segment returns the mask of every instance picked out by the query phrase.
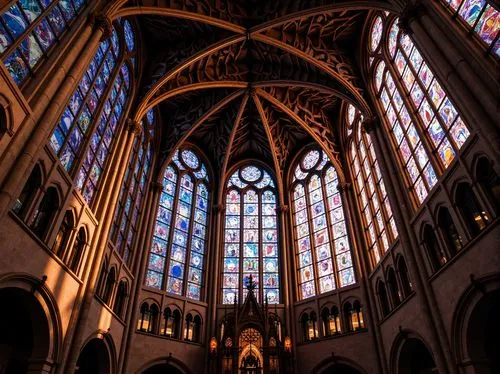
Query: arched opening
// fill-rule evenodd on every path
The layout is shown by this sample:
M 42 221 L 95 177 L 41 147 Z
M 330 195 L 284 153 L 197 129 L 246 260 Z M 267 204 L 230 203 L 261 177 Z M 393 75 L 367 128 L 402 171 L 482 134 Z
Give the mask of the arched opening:
M 360 374 L 362 373 L 358 370 L 346 364 L 333 364 L 321 372 L 321 374 Z
M 500 373 L 500 342 L 498 338 L 500 335 L 500 321 L 498 317 L 500 314 L 500 290 L 496 290 L 485 294 L 477 303 L 471 313 L 466 328 L 466 346 L 471 363 L 477 373 Z
M 69 239 L 74 225 L 74 221 L 72 211 L 68 210 L 65 214 L 62 222 L 51 250 L 59 257 L 63 257 L 62 256 L 68 244 Z
M 430 374 L 435 372 L 436 366 L 432 355 L 422 341 L 416 338 L 410 338 L 405 341 L 401 347 L 397 363 L 397 374 Z
M 159 364 L 147 369 L 142 372 L 142 374 L 167 374 L 165 373 L 172 374 L 183 374 L 183 372 L 179 369 L 169 364 L 165 363 L 163 364 Z
M 394 269 L 390 268 L 388 271 L 387 276 L 387 281 L 390 293 L 390 296 L 394 307 L 398 306 L 401 302 L 401 296 Z
M 491 201 L 494 205 L 496 214 L 498 215 L 500 211 L 500 178 L 494 169 L 491 162 L 485 157 L 481 157 L 478 161 L 476 167 L 476 178 L 478 182 L 479 182 Z
M 111 369 L 110 355 L 109 354 L 108 349 L 103 339 L 94 338 L 88 342 L 80 353 L 76 366 L 75 374 L 109 374 Z
M 442 267 L 441 266 L 447 262 L 447 259 L 443 252 L 442 252 L 437 240 L 435 233 L 431 226 L 427 224 L 423 230 L 423 241 L 432 270 L 432 272 L 435 272 Z
M 390 310 L 388 298 L 387 293 L 384 282 L 380 281 L 379 281 L 377 285 L 377 291 L 380 307 L 381 314 L 382 318 L 389 314 Z
M 114 267 L 112 267 L 109 271 L 103 291 L 102 295 L 102 299 L 105 303 L 109 305 L 111 300 L 114 287 L 114 285 L 116 282 L 116 271 Z
M 55 215 L 59 208 L 59 197 L 57 191 L 55 187 L 51 187 L 47 189 L 47 190 L 39 205 L 37 210 L 33 213 L 33 219 L 30 226 L 33 231 L 39 238 L 43 240 L 52 222 Z
M 351 315 L 351 323 L 353 327 L 353 331 L 366 328 L 365 327 L 363 313 L 362 307 L 359 301 L 357 300 L 353 303 L 353 307 Z
M 44 310 L 36 298 L 30 292 L 17 288 L 5 288 L 0 290 L 0 299 L 5 302 L 2 308 L 0 308 L 0 372 L 8 374 L 24 373 L 33 370 L 33 372 L 38 368 L 37 364 L 47 361 L 50 347 L 50 336 L 49 325 Z
M 76 237 L 72 252 L 71 251 L 70 257 L 68 261 L 68 265 L 73 272 L 77 273 L 79 268 L 81 259 L 87 242 L 86 235 L 84 228 L 83 227 L 79 229 L 77 237 Z
M 457 188 L 455 202 L 462 214 L 462 216 L 472 236 L 474 237 L 487 226 L 489 222 L 489 218 L 486 212 L 482 208 L 476 196 L 471 187 L 468 183 L 460 183 Z
M 448 248 L 452 256 L 457 252 L 462 249 L 462 240 L 457 230 L 453 220 L 446 208 L 441 208 L 438 215 L 438 224 L 440 228 L 446 242 Z
M 332 336 L 341 333 L 340 313 L 337 306 L 333 306 L 330 310 L 327 306 L 323 309 L 321 314 L 323 326 L 323 332 L 324 336 Z
M 33 169 L 19 196 L 16 200 L 14 205 L 13 210 L 19 217 L 23 218 L 34 199 L 36 194 L 40 187 L 42 182 L 42 174 L 41 167 L 37 164 Z
M 399 275 L 401 282 L 403 297 L 405 298 L 409 296 L 412 291 L 412 286 L 409 275 L 407 266 L 405 261 L 403 257 L 401 255 L 397 263 L 397 267 Z
M 119 317 L 122 318 L 125 307 L 125 303 L 127 296 L 127 281 L 123 280 L 119 282 L 119 283 L 116 296 L 115 301 L 113 308 L 114 313 Z
M 202 324 L 201 317 L 197 315 L 196 315 L 193 320 L 193 336 L 192 340 L 196 342 L 200 342 L 201 340 L 201 322 Z

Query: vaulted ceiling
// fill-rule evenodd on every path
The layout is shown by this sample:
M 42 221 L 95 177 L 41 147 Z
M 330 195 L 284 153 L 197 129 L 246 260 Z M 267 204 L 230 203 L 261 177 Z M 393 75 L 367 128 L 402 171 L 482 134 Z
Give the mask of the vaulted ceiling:
M 362 30 L 371 9 L 391 10 L 391 5 L 383 1 L 364 1 L 278 0 L 143 0 L 124 4 L 121 9 L 115 11 L 115 16 L 137 15 L 144 53 L 145 68 L 137 113 L 139 120 L 149 108 L 159 106 L 162 118 L 161 163 L 170 159 L 173 150 L 185 142 L 193 142 L 202 148 L 214 167 L 215 173 L 222 175 L 234 164 L 246 158 L 256 158 L 269 165 L 280 177 L 300 148 L 308 143 L 317 142 L 333 159 L 338 155 L 339 115 L 342 102 L 351 102 L 366 114 L 370 112 L 357 61 L 357 52 L 366 37 Z

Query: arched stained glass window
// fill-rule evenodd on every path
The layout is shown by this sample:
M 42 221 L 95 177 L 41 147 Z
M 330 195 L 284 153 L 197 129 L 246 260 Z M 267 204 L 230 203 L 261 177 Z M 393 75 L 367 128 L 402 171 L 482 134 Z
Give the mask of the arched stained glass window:
M 117 130 L 121 122 L 129 96 L 131 74 L 128 62 L 123 59 L 123 49 L 120 45 L 120 35 L 123 30 L 121 23 L 116 25 L 110 39 L 102 42 L 81 81 L 64 112 L 50 139 L 51 146 L 58 155 L 63 166 L 68 172 L 72 172 L 79 166 L 75 184 L 77 189 L 81 191 L 86 202 L 90 204 L 97 188 L 100 177 L 104 170 L 116 138 Z M 126 54 L 127 58 L 131 58 L 131 54 Z M 81 157 L 86 148 L 85 157 Z
M 30 0 L 20 0 L 14 2 L 0 14 L 0 55 L 13 80 L 20 86 L 36 68 L 41 60 L 48 55 L 52 47 L 59 39 L 75 18 L 83 9 L 88 1 L 82 0 Z
M 224 245 L 223 273 L 222 288 L 222 302 L 227 305 L 244 299 L 248 291 L 245 287 L 248 283 L 251 276 L 256 285 L 254 292 L 259 302 L 279 303 L 279 267 L 278 226 L 276 212 L 276 206 L 277 202 L 275 186 L 272 178 L 266 171 L 257 166 L 249 165 L 236 170 L 227 182 Z
M 355 278 L 350 247 L 341 196 L 337 189 L 338 183 L 337 173 L 324 151 L 314 149 L 307 152 L 300 160 L 295 170 L 292 184 L 293 218 L 298 269 L 298 279 L 300 295 L 300 299 L 304 299 L 328 292 L 340 287 L 344 287 L 355 283 Z
M 429 67 L 420 54 L 408 35 L 404 35 L 397 26 L 397 19 L 391 23 L 384 23 L 390 27 L 386 50 L 382 49 L 372 56 L 383 58 L 374 65 L 376 94 L 380 101 L 392 138 L 393 144 L 397 151 L 401 166 L 404 170 L 409 189 L 415 193 L 417 205 L 421 204 L 438 180 L 438 176 L 450 165 L 469 136 L 469 130 Z
M 181 295 L 197 300 L 201 300 L 201 289 L 203 284 L 204 258 L 206 252 L 209 198 L 208 175 L 205 165 L 192 149 L 186 148 L 177 151 L 166 169 L 163 180 L 163 190 L 161 194 L 154 232 L 145 282 L 146 286 L 163 289 L 172 294 Z
M 128 168 L 124 177 L 124 181 L 114 219 L 111 235 L 111 240 L 115 243 L 115 247 L 118 252 L 123 258 L 127 264 L 131 264 L 132 258 L 131 254 L 134 239 L 138 229 L 139 218 L 143 209 L 142 202 L 146 192 L 146 184 L 151 167 L 152 159 L 152 142 L 154 122 L 154 111 L 150 110 L 142 123 L 143 130 L 140 136 L 136 137 Z
M 499 39 L 500 19 L 500 14 L 498 4 L 494 5 L 494 1 L 482 0 L 440 0 L 446 4 L 454 16 L 460 18 L 467 29 L 474 32 L 482 41 L 490 52 L 500 56 L 500 43 Z
M 350 140 L 350 154 L 352 169 L 356 183 L 355 188 L 363 215 L 362 220 L 366 234 L 365 236 L 369 249 L 370 257 L 372 268 L 378 263 L 380 259 L 398 235 L 396 225 L 393 217 L 391 205 L 388 198 L 384 182 L 375 153 L 373 144 L 369 135 L 361 131 L 361 125 L 362 117 L 359 111 L 349 104 L 347 110 L 347 118 L 348 126 L 353 129 L 354 134 Z

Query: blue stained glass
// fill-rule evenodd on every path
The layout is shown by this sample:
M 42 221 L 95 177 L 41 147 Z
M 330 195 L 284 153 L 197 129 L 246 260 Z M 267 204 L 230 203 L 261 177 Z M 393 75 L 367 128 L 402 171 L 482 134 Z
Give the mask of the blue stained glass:
M 42 20 L 35 29 L 35 32 L 41 44 L 43 49 L 46 51 L 51 47 L 55 40 L 55 37 L 51 30 L 47 20 Z
M 70 0 L 60 0 L 59 2 L 59 6 L 60 6 L 66 20 L 70 20 L 74 18 L 75 14 L 75 11 Z
M 27 28 L 28 24 L 26 20 L 22 14 L 18 6 L 14 4 L 2 15 L 2 17 L 6 24 L 9 31 L 12 35 L 16 39 L 21 36 L 26 28 Z
M 133 30 L 128 20 L 125 20 L 124 25 L 124 29 L 125 41 L 129 50 L 130 51 L 134 51 L 135 47 L 135 43 L 134 34 Z
M 19 86 L 25 79 L 28 76 L 29 72 L 28 68 L 26 64 L 17 50 L 5 58 L 4 63 L 11 76 Z
M 31 34 L 21 42 L 19 49 L 27 61 L 30 67 L 33 68 L 43 55 L 43 52 L 39 44 L 33 34 Z
M 149 123 L 152 124 L 154 123 L 154 111 L 155 110 L 151 109 L 147 112 L 147 118 Z
M 7 32 L 1 23 L 0 24 L 0 53 L 3 53 L 8 47 L 12 42 L 10 35 Z
M 55 32 L 58 36 L 63 32 L 66 27 L 66 23 L 58 6 L 55 6 L 50 13 L 49 12 L 48 18 Z

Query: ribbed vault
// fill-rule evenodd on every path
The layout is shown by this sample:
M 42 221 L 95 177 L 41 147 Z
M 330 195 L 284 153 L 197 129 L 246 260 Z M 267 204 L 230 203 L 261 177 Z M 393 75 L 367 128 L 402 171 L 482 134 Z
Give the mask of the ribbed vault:
M 343 102 L 351 102 L 367 116 L 371 114 L 357 63 L 357 52 L 367 17 L 371 9 L 395 10 L 389 1 L 316 1 L 281 0 L 273 2 L 261 0 L 208 0 L 200 1 L 178 0 L 140 0 L 135 2 L 115 2 L 107 9 L 112 18 L 136 15 L 145 47 L 145 72 L 135 119 L 139 121 L 150 108 L 160 107 L 163 124 L 159 167 L 169 161 L 174 150 L 185 142 L 192 142 L 201 147 L 209 158 L 216 174 L 222 176 L 236 163 L 249 158 L 258 159 L 276 171 L 279 186 L 289 164 L 300 148 L 307 143 L 316 142 L 325 150 L 334 163 L 338 162 L 339 116 Z M 343 179 L 342 170 L 338 167 L 339 177 Z

